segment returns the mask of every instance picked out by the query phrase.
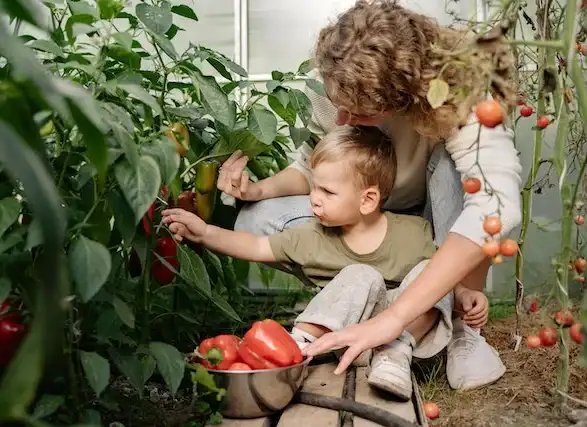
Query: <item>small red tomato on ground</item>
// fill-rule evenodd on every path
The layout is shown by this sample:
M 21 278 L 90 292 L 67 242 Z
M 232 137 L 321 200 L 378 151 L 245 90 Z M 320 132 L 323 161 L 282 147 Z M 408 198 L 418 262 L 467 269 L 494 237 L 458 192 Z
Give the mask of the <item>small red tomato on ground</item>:
M 228 370 L 235 371 L 249 371 L 253 369 L 248 365 L 245 363 L 239 362 L 235 362 L 237 363 L 233 363 L 228 369 Z
M 528 117 L 532 115 L 534 111 L 532 107 L 527 105 L 525 105 L 520 108 L 520 115 L 523 117 Z
M 424 412 L 427 418 L 432 420 L 438 418 L 440 414 L 440 410 L 437 404 L 433 402 L 428 401 L 423 404 L 423 406 Z
M 481 124 L 487 127 L 493 128 L 503 122 L 504 114 L 503 110 L 498 102 L 494 100 L 486 100 L 478 103 L 475 110 L 478 119 Z
M 576 225 L 583 225 L 585 221 L 585 220 L 583 215 L 576 215 L 574 221 Z
M 484 231 L 490 235 L 494 235 L 500 232 L 502 227 L 501 219 L 497 216 L 487 216 L 484 221 L 483 226 Z
M 505 239 L 507 240 L 503 240 L 500 244 L 500 254 L 504 256 L 510 257 L 516 255 L 518 251 L 518 246 L 517 242 L 511 239 Z
M 570 335 L 572 340 L 578 344 L 582 344 L 584 340 L 584 337 L 581 324 L 577 323 L 574 323 L 570 328 Z
M 548 347 L 556 344 L 558 339 L 558 334 L 556 329 L 552 327 L 544 327 L 539 331 L 539 335 L 541 342 L 542 346 Z
M 537 120 L 537 127 L 541 129 L 545 129 L 549 124 L 550 123 L 550 119 L 546 116 L 542 115 L 544 116 L 540 116 Z
M 500 248 L 499 242 L 493 240 L 485 243 L 482 248 L 483 251 L 486 256 L 492 258 L 496 256 L 499 252 Z
M 157 245 L 155 249 L 155 253 L 164 259 L 168 263 L 177 270 L 179 266 L 179 262 L 177 258 L 177 244 L 172 237 L 162 237 L 157 240 Z M 152 266 L 151 271 L 156 281 L 162 285 L 168 284 L 172 282 L 176 274 L 160 261 L 160 259 L 153 254 Z
M 540 337 L 535 335 L 532 335 L 527 337 L 527 346 L 530 348 L 536 348 L 541 347 L 542 344 L 541 341 Z
M 575 323 L 574 318 L 572 314 L 569 310 L 565 309 L 566 310 L 557 311 L 554 316 L 554 320 L 556 324 L 563 326 L 567 326 L 567 327 L 572 325 Z
M 575 259 L 574 264 L 575 270 L 579 273 L 580 273 L 584 272 L 587 267 L 587 260 L 584 259 L 586 258 L 580 257 L 579 257 Z
M 481 188 L 481 181 L 477 178 L 466 178 L 463 182 L 463 189 L 465 193 L 472 194 L 477 193 Z

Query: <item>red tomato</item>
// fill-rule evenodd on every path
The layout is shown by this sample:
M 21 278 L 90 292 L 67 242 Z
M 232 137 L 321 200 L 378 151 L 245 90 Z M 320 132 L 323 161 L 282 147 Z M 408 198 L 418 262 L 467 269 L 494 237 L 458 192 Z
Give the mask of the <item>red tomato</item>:
M 582 344 L 584 340 L 584 337 L 581 325 L 582 324 L 576 323 L 570 327 L 570 335 L 573 341 L 577 343 L 578 344 Z
M 552 346 L 556 344 L 558 339 L 558 334 L 556 329 L 552 327 L 544 327 L 539 331 L 539 335 L 541 342 L 542 345 L 546 347 Z
M 507 239 L 503 241 L 502 241 L 500 245 L 500 251 L 501 255 L 510 257 L 516 255 L 518 251 L 518 246 L 517 242 L 511 239 Z
M 438 418 L 440 414 L 440 410 L 437 404 L 433 402 L 428 401 L 423 404 L 423 406 L 424 412 L 427 418 L 432 420 Z
M 490 235 L 494 235 L 500 232 L 502 227 L 501 219 L 497 216 L 487 216 L 484 221 L 483 226 L 484 231 Z
M 465 193 L 472 194 L 477 193 L 481 188 L 481 181 L 477 178 L 466 178 L 463 182 L 463 189 Z
M 496 256 L 499 252 L 500 247 L 498 242 L 494 240 L 492 240 L 485 243 L 482 248 L 485 255 L 492 258 Z
M 475 110 L 478 119 L 481 124 L 488 127 L 492 128 L 502 123 L 504 118 L 503 110 L 498 102 L 494 100 L 486 100 L 478 103 Z
M 528 311 L 532 313 L 534 313 L 538 311 L 539 307 L 539 302 L 538 298 L 533 298 L 530 302 L 528 307 Z
M 584 216 L 582 215 L 577 215 L 574 220 L 577 225 L 583 225 L 585 221 Z
M 527 105 L 525 105 L 520 108 L 520 115 L 523 117 L 528 117 L 532 115 L 534 111 L 532 107 Z
M 541 346 L 542 345 L 540 337 L 535 335 L 532 335 L 527 337 L 527 346 L 530 348 L 537 348 Z
M 572 314 L 569 310 L 565 309 L 566 310 L 557 311 L 554 316 L 555 323 L 559 325 L 566 326 L 570 326 L 574 324 L 574 318 Z
M 546 116 L 540 116 L 537 120 L 537 127 L 541 128 L 539 129 L 543 129 L 545 128 L 549 125 L 550 121 L 550 119 Z
M 584 260 L 586 259 L 582 257 L 578 257 L 574 262 L 574 266 L 575 270 L 579 273 L 583 273 L 585 270 L 587 266 L 587 260 Z

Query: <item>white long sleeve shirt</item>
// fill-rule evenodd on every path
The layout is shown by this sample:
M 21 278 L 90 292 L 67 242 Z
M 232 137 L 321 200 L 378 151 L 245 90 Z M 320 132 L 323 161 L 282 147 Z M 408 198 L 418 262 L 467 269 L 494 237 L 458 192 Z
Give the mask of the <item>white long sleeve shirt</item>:
M 522 183 L 521 176 L 522 169 L 517 152 L 513 143 L 513 131 L 500 125 L 492 129 L 482 126 L 478 145 L 476 141 L 480 126 L 475 115 L 471 114 L 468 123 L 452 136 L 444 142 L 447 151 L 455 162 L 456 168 L 462 177 L 477 177 L 483 181 L 478 165 L 479 165 L 487 181 L 499 197 L 487 193 L 485 184 L 477 194 L 464 194 L 464 208 L 450 231 L 461 235 L 482 246 L 486 236 L 482 226 L 484 217 L 498 213 L 498 205 L 503 226 L 501 236 L 506 235 L 521 222 L 520 191 Z M 381 129 L 392 137 L 397 159 L 397 171 L 395 185 L 385 207 L 389 209 L 406 209 L 424 203 L 426 199 L 426 168 L 434 145 L 439 142 L 420 136 L 404 121 L 390 119 Z M 310 89 L 305 92 L 312 102 L 313 112 L 310 129 L 320 136 L 335 128 L 336 109 L 327 98 L 319 95 Z M 304 174 L 310 183 L 309 159 L 313 149 L 308 144 L 302 144 L 294 154 L 294 161 L 289 167 L 295 168 Z

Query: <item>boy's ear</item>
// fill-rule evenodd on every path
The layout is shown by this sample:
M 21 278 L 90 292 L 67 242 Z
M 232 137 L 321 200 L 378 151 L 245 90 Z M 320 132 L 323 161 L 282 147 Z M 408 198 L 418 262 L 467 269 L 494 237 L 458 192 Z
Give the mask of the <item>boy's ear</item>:
M 381 194 L 377 186 L 370 186 L 364 190 L 361 199 L 360 211 L 362 215 L 367 215 L 379 210 L 381 198 Z

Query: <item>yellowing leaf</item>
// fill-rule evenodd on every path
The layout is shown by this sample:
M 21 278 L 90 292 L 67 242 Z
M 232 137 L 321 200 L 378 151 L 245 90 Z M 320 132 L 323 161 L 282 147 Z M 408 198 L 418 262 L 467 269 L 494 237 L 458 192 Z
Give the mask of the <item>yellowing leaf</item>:
M 447 100 L 449 93 L 449 86 L 444 80 L 440 79 L 434 79 L 430 81 L 429 88 L 427 94 L 427 99 L 433 109 L 437 109 Z

